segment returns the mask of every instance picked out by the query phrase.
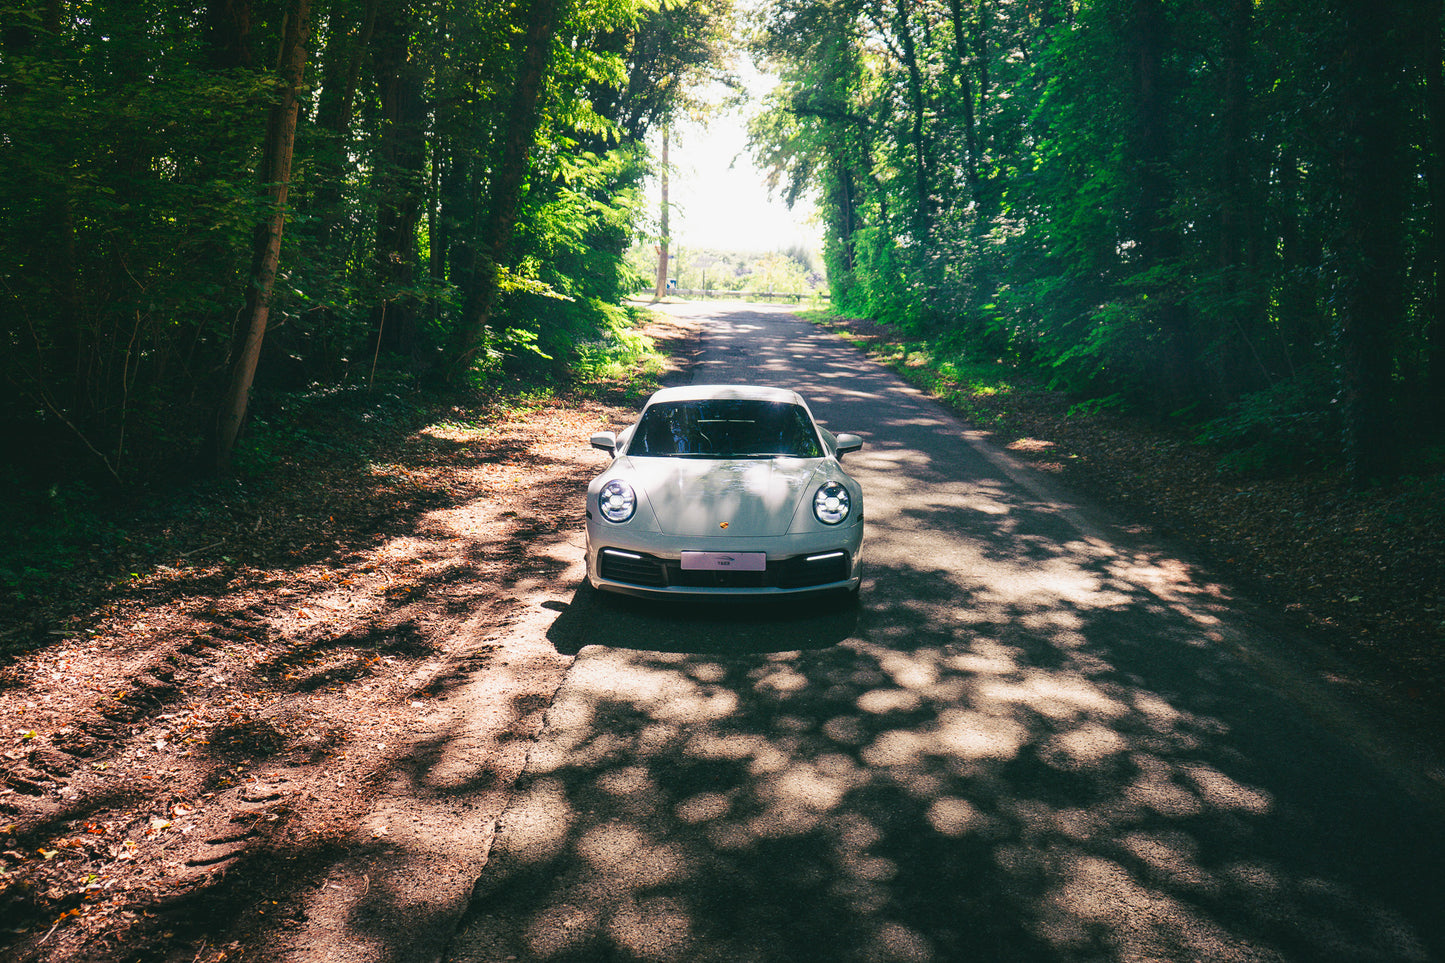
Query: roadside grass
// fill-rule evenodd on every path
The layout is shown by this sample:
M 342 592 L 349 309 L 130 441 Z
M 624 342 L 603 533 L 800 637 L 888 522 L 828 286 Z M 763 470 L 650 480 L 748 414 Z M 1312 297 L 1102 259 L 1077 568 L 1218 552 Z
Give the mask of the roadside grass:
M 1021 383 L 1019 370 L 1004 361 L 981 358 L 964 347 L 934 344 L 921 340 L 880 340 L 859 335 L 853 327 L 826 309 L 812 309 L 799 312 L 800 316 L 838 334 L 879 362 L 889 366 L 916 387 L 921 388 L 963 415 L 978 427 L 1001 427 L 1007 416 L 997 402 L 1019 390 Z
M 628 401 L 639 402 L 655 389 L 666 369 L 668 360 L 653 340 L 633 328 L 610 331 L 598 338 L 578 345 L 578 358 L 571 367 L 571 389 L 590 397 L 614 393 L 620 388 Z

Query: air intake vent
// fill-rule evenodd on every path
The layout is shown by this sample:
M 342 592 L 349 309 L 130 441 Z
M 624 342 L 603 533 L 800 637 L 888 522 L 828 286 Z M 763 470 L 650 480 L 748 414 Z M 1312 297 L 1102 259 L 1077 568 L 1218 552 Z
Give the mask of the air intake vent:
M 605 580 L 648 588 L 682 587 L 691 588 L 763 588 L 802 589 L 845 581 L 851 575 L 851 558 L 845 550 L 839 550 L 767 562 L 766 572 L 716 570 L 696 571 L 682 569 L 678 560 L 663 560 L 651 555 L 608 548 L 600 550 L 598 564 L 600 577 Z
M 662 561 L 651 556 L 609 549 L 603 549 L 599 554 L 599 570 L 601 578 L 611 581 L 648 587 L 664 587 L 666 583 Z

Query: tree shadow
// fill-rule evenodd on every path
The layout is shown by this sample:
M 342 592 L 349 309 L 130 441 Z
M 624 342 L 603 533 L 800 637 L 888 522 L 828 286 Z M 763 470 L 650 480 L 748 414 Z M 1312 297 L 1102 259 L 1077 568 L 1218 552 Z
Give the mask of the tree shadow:
M 781 641 L 778 623 L 756 616 L 601 601 L 580 590 L 552 627 L 554 645 L 605 645 L 578 658 L 504 819 L 502 833 L 448 960 L 924 961 L 1149 959 L 1430 960 L 1445 952 L 1445 930 L 1436 916 L 1445 848 L 1368 760 L 1316 729 L 1236 657 L 1208 642 L 1197 616 L 1172 609 L 1139 575 L 1148 560 L 1075 556 L 1074 580 L 1043 581 L 1005 601 L 954 571 L 875 563 L 869 581 L 884 586 L 853 618 L 824 613 L 817 647 Z M 1025 546 L 1017 561 L 1026 572 L 1040 562 Z
M 636 598 L 595 591 L 585 580 L 548 630 L 547 637 L 562 654 L 575 654 L 588 644 L 622 649 L 724 656 L 828 648 L 853 633 L 860 613 L 857 604 L 847 593 L 820 593 L 784 598 L 741 598 L 726 600 L 692 600 Z

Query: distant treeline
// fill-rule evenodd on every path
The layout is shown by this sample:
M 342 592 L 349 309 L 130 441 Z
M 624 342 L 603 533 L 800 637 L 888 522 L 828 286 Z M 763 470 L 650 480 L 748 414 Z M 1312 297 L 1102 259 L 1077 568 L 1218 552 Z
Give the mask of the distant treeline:
M 689 291 L 773 292 L 791 295 L 810 295 L 827 292 L 827 283 L 816 253 L 798 245 L 785 250 L 764 253 L 731 251 L 711 248 L 674 247 L 669 258 L 670 277 L 675 289 Z M 647 272 L 656 268 L 656 250 L 651 244 L 635 244 L 629 254 L 629 260 L 640 276 L 647 277 Z M 645 288 L 652 290 L 652 283 L 648 281 Z

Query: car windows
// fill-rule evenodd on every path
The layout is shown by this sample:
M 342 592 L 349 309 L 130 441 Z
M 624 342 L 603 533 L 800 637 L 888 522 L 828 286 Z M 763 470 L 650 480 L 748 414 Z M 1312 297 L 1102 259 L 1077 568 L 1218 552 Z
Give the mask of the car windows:
M 632 456 L 740 458 L 747 457 L 822 457 L 822 447 L 807 412 L 798 405 L 781 402 L 733 399 L 716 399 L 655 404 L 647 408 L 628 446 L 627 453 Z

